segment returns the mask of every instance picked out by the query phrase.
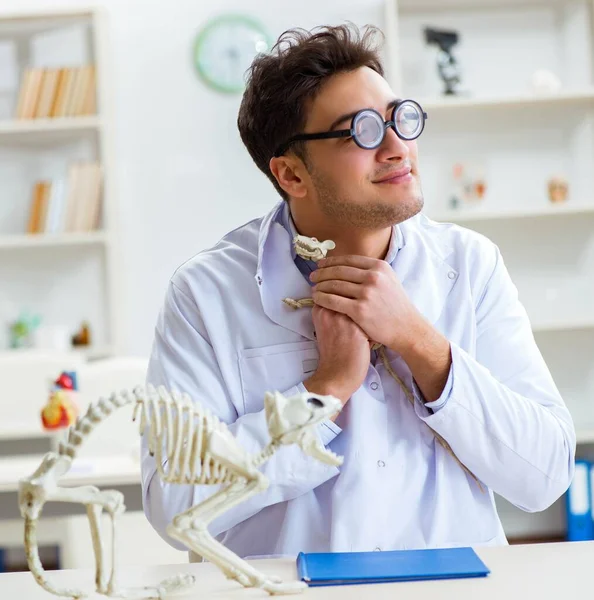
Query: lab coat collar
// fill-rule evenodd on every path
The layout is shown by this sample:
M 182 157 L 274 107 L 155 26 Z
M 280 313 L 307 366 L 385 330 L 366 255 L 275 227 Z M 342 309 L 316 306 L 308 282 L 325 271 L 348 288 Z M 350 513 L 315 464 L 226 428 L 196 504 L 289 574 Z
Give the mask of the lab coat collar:
M 393 264 L 394 269 L 405 290 L 408 297 L 423 316 L 432 324 L 436 323 L 442 314 L 448 296 L 458 277 L 458 273 L 448 262 L 448 257 L 453 253 L 453 249 L 447 242 L 438 225 L 431 223 L 423 214 L 419 214 L 401 224 L 401 229 L 403 236 L 403 244 Z
M 311 297 L 311 287 L 297 267 L 292 257 L 291 250 L 292 241 L 288 232 L 278 221 L 279 212 L 284 209 L 283 200 L 262 220 L 259 235 L 257 272 L 255 277 L 259 287 L 262 304 L 265 314 L 276 323 L 299 334 L 308 339 L 315 340 L 310 306 L 296 310 L 283 303 L 284 298 L 300 299 Z M 459 274 L 446 262 L 453 249 L 443 241 L 438 228 L 424 231 L 427 226 L 424 216 L 418 215 L 401 224 L 402 245 L 392 266 L 411 301 L 429 322 L 434 323 L 439 319 L 445 305 L 446 299 Z
M 292 243 L 290 234 L 278 221 L 279 212 L 284 209 L 282 200 L 264 219 L 260 227 L 258 250 L 258 262 L 256 280 L 259 286 L 261 300 L 265 314 L 276 323 L 297 333 L 311 340 L 315 340 L 314 331 L 311 315 L 311 308 L 307 307 L 296 310 L 283 303 L 284 298 L 300 299 L 311 297 L 311 287 L 294 262 L 291 251 Z

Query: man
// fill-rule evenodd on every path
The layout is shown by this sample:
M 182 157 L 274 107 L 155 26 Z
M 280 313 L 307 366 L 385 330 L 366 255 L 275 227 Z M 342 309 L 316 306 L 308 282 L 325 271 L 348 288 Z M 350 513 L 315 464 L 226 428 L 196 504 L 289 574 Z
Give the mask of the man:
M 158 323 L 147 381 L 182 391 L 210 407 L 229 427 L 248 452 L 257 452 L 268 440 L 263 404 L 265 390 L 278 390 L 288 395 L 307 390 L 336 396 L 344 405 L 338 417 L 317 427 L 320 441 L 345 459 L 340 469 L 307 458 L 297 447 L 284 447 L 262 469 L 271 482 L 269 489 L 214 520 L 209 531 L 239 556 L 294 555 L 300 551 L 362 551 L 507 543 L 494 503 L 495 492 L 526 511 L 543 511 L 566 491 L 573 474 L 575 446 L 574 425 L 532 337 L 530 324 L 496 246 L 476 233 L 451 225 L 435 223 L 424 216 L 416 142 L 426 117 L 416 102 L 402 102 L 386 83 L 370 27 L 361 35 L 356 29 L 344 26 L 285 33 L 271 54 L 255 59 L 237 120 L 241 136 L 256 165 L 267 175 L 283 199 L 268 215 L 242 226 L 179 268 L 172 278 Z M 165 528 L 175 515 L 212 494 L 211 488 L 163 485 L 145 449 L 142 464 L 145 514 L 166 540 Z M 298 234 L 336 242 L 328 258 L 316 264 L 298 257 L 291 241 Z M 314 307 L 293 310 L 282 300 L 313 297 Z M 387 365 L 379 358 L 376 343 L 384 349 Z

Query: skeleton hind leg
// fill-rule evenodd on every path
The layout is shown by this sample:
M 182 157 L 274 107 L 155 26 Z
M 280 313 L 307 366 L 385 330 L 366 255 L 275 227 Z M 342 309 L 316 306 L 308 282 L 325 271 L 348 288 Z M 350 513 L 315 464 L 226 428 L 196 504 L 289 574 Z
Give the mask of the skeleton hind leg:
M 105 594 L 107 590 L 104 576 L 105 554 L 101 538 L 101 527 L 100 518 L 102 511 L 102 506 L 95 504 L 88 504 L 86 507 L 89 521 L 96 566 L 95 580 L 97 593 Z
M 213 521 L 216 517 L 252 496 L 267 488 L 267 479 L 258 472 L 256 478 L 248 482 L 236 482 L 222 489 L 198 505 L 175 517 L 168 529 L 168 534 L 188 545 L 196 552 L 217 565 L 225 574 L 229 578 L 238 580 L 244 586 L 258 586 L 268 578 L 259 572 L 238 556 L 214 539 L 207 529 L 208 524 Z M 272 581 L 278 581 L 278 578 L 271 578 Z M 201 524 L 196 527 L 197 520 Z

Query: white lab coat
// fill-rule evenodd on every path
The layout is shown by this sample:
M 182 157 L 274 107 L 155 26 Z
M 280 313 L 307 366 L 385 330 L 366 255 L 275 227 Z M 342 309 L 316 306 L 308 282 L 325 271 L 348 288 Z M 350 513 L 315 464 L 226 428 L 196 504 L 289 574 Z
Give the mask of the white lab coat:
M 240 556 L 294 555 L 301 551 L 360 551 L 507 543 L 495 506 L 494 492 L 526 511 L 543 511 L 566 491 L 573 475 L 575 450 L 574 425 L 534 341 L 530 324 L 497 247 L 483 236 L 451 224 L 437 224 L 421 214 L 399 225 L 403 243 L 392 266 L 413 304 L 451 342 L 452 366 L 444 394 L 429 410 L 416 390 L 414 408 L 380 362 L 370 365 L 367 378 L 336 420 L 319 425 L 317 433 L 324 444 L 345 457 L 341 468 L 324 465 L 304 455 L 298 447 L 284 447 L 261 468 L 270 481 L 269 489 L 215 519 L 209 531 Z M 265 391 L 275 389 L 289 394 L 304 390 L 302 383 L 315 370 L 318 354 L 309 307 L 293 311 L 281 299 L 311 297 L 311 288 L 291 257 L 291 237 L 278 218 L 288 207 L 282 201 L 267 215 L 230 232 L 217 245 L 196 255 L 173 274 L 158 321 L 147 381 L 183 391 L 212 409 L 230 428 L 247 451 L 256 453 L 269 441 L 262 404 Z M 212 487 L 163 485 L 143 442 L 142 475 L 145 513 L 155 528 L 172 546 L 183 548 L 166 535 L 165 528 L 175 515 L 212 494 Z M 443 436 L 461 461 L 483 483 L 484 492 L 437 442 L 426 424 Z M 398 354 L 388 351 L 389 363 L 411 389 L 415 389 L 410 372 Z

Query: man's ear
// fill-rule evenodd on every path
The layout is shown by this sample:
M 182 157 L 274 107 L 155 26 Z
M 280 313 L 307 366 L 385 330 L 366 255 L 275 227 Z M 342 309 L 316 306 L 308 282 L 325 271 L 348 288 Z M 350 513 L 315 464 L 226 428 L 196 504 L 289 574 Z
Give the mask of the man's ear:
M 270 160 L 269 165 L 270 170 L 280 186 L 290 197 L 301 198 L 305 196 L 307 192 L 305 181 L 305 177 L 307 173 L 305 166 L 301 160 L 296 157 L 283 155 L 279 157 L 274 157 Z

